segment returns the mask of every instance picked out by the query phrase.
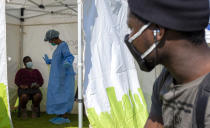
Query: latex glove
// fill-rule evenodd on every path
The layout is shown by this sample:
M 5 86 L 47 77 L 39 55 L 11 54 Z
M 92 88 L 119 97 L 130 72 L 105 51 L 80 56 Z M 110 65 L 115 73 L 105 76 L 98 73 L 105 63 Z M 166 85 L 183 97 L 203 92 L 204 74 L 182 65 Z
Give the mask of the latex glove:
M 66 61 L 64 61 L 64 62 L 64 67 L 67 68 L 70 66 L 72 65 L 68 62 Z
M 51 60 L 49 59 L 47 54 L 45 54 L 43 58 L 46 64 L 51 64 Z

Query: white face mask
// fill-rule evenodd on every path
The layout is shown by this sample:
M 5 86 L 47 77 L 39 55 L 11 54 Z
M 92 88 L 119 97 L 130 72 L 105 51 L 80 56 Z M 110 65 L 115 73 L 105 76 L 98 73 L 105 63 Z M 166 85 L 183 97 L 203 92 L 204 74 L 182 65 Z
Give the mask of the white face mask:
M 33 67 L 33 63 L 31 62 L 27 62 L 26 65 L 26 67 L 31 69 Z
M 131 37 L 130 37 L 128 41 L 130 42 L 128 43 L 131 43 L 143 33 L 144 31 L 145 30 L 149 27 L 151 23 L 147 23 L 149 24 L 144 25 L 138 32 Z M 150 45 L 150 48 L 143 53 L 142 52 L 141 58 L 143 59 L 153 51 L 157 46 L 159 42 L 155 42 L 151 47 Z
M 140 67 L 143 71 L 151 71 L 154 67 L 155 65 L 153 63 L 147 62 L 144 58 L 152 52 L 157 46 L 159 42 L 156 41 L 156 39 L 155 40 L 155 43 L 147 50 L 142 54 L 137 50 L 133 44 L 132 44 L 134 40 L 138 37 L 148 28 L 151 23 L 147 23 L 149 24 L 144 25 L 138 32 L 131 37 L 129 39 L 129 35 L 126 35 L 125 38 L 125 42 L 129 49 L 132 54 L 137 61 Z M 157 34 L 155 30 L 154 32 L 154 39 L 155 37 L 156 38 L 156 36 L 155 34 Z

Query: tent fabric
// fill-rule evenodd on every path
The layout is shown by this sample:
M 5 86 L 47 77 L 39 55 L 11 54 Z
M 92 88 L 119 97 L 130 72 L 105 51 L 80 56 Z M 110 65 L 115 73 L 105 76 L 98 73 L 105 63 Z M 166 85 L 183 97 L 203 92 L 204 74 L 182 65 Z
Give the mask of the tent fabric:
M 9 120 L 11 120 L 10 116 L 9 107 L 8 96 L 7 91 L 8 93 L 7 88 L 7 86 L 2 83 L 0 85 L 0 109 L 1 107 L 0 112 L 0 128 L 11 128 L 12 126 L 11 121 Z
M 124 35 L 128 33 L 129 31 L 126 24 L 127 14 L 127 2 L 124 0 L 86 0 L 84 3 L 84 21 L 85 43 L 86 41 L 85 50 L 85 70 L 84 93 L 84 99 L 86 110 L 90 123 L 93 128 L 142 128 L 144 125 L 148 116 L 147 107 L 138 79 L 133 57 L 131 55 L 124 43 Z
M 11 25 L 7 24 L 6 26 L 7 32 L 6 30 L 7 44 L 7 54 L 8 58 L 7 62 L 8 70 L 8 84 L 9 92 L 10 104 L 13 106 L 15 104 L 17 96 L 17 91 L 16 93 L 17 88 L 14 84 L 15 73 L 17 72 L 20 67 L 20 63 L 19 60 L 20 60 L 19 56 L 20 48 L 19 50 L 20 44 L 19 46 L 20 36 L 20 26 L 15 25 Z
M 5 9 L 5 2 L 4 0 L 0 0 L 0 43 L 1 41 L 0 50 L 0 127 L 3 128 L 9 128 L 13 127 L 12 125 L 10 113 L 9 101 L 8 92 L 7 72 L 7 68 L 6 51 L 6 32 Z
M 18 19 L 23 18 L 25 22 L 26 21 L 30 20 L 32 22 L 30 23 L 35 23 L 35 21 L 29 19 L 33 19 L 37 17 L 40 19 L 38 23 L 41 22 L 46 22 L 47 21 L 41 20 L 43 17 L 49 17 L 47 18 L 51 19 L 49 15 L 52 15 L 57 16 L 63 19 L 69 19 L 64 17 L 75 17 L 77 14 L 77 1 L 75 0 L 70 0 L 72 1 L 66 0 L 25 0 L 7 0 L 6 3 L 7 16 L 8 15 L 16 19 Z M 40 5 L 43 7 L 42 9 L 40 6 Z M 22 11 L 21 13 L 21 9 L 22 7 Z

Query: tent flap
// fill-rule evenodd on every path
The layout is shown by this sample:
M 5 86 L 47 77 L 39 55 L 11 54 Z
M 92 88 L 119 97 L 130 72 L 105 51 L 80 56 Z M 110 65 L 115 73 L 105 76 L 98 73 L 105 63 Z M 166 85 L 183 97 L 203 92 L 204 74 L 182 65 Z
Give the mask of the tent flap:
M 5 2 L 4 0 L 0 0 L 0 43 L 1 41 L 0 48 L 0 127 L 3 128 L 11 128 L 12 126 L 10 113 L 8 89 L 7 74 L 7 69 L 6 50 L 6 29 L 5 12 Z
M 122 0 L 86 0 L 84 4 L 84 24 L 85 40 L 86 44 L 85 49 L 85 65 L 84 98 L 87 113 L 90 123 L 93 128 L 138 128 L 142 128 L 147 120 L 148 114 L 147 109 L 147 105 L 144 99 L 143 93 L 140 86 L 135 66 L 133 57 L 128 50 L 124 42 L 124 37 L 129 31 L 129 30 L 126 24 L 127 16 L 127 3 Z

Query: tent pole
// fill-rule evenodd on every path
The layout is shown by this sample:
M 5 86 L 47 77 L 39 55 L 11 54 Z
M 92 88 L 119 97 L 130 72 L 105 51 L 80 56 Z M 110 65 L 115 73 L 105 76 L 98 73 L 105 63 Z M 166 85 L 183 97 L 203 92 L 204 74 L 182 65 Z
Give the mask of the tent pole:
M 20 13 L 21 16 L 20 21 L 20 33 L 21 35 L 20 40 L 20 44 L 19 48 L 20 52 L 19 50 L 20 56 L 19 60 L 20 66 L 21 69 L 23 66 L 23 60 L 22 62 L 23 54 L 23 41 L 24 31 L 24 27 L 23 22 L 24 24 L 24 17 L 23 19 L 24 13 L 25 8 L 21 8 Z
M 78 121 L 78 127 L 81 128 L 83 127 L 83 102 L 82 98 L 83 100 L 82 95 L 82 50 L 81 52 L 82 46 L 82 9 L 81 11 L 82 5 L 81 6 L 82 2 L 81 0 L 77 0 L 78 8 L 78 108 L 79 112 Z
M 73 11 L 77 13 L 77 12 L 74 8 L 70 7 L 66 4 L 62 3 L 64 2 L 59 2 L 60 4 Z
M 7 11 L 6 14 L 7 15 L 16 19 L 19 19 L 19 17 L 13 15 L 8 13 Z
M 28 17 L 24 17 L 24 19 L 28 19 L 42 16 L 50 14 L 55 14 L 69 9 L 62 9 L 60 10 L 48 12 L 41 14 L 33 16 Z
M 20 40 L 20 44 L 19 48 L 20 52 L 20 59 L 19 60 L 20 64 L 20 68 L 24 67 L 23 66 L 22 57 L 23 59 L 23 37 L 24 33 L 23 35 L 24 28 L 23 24 L 21 21 L 20 27 L 20 31 L 21 35 Z

